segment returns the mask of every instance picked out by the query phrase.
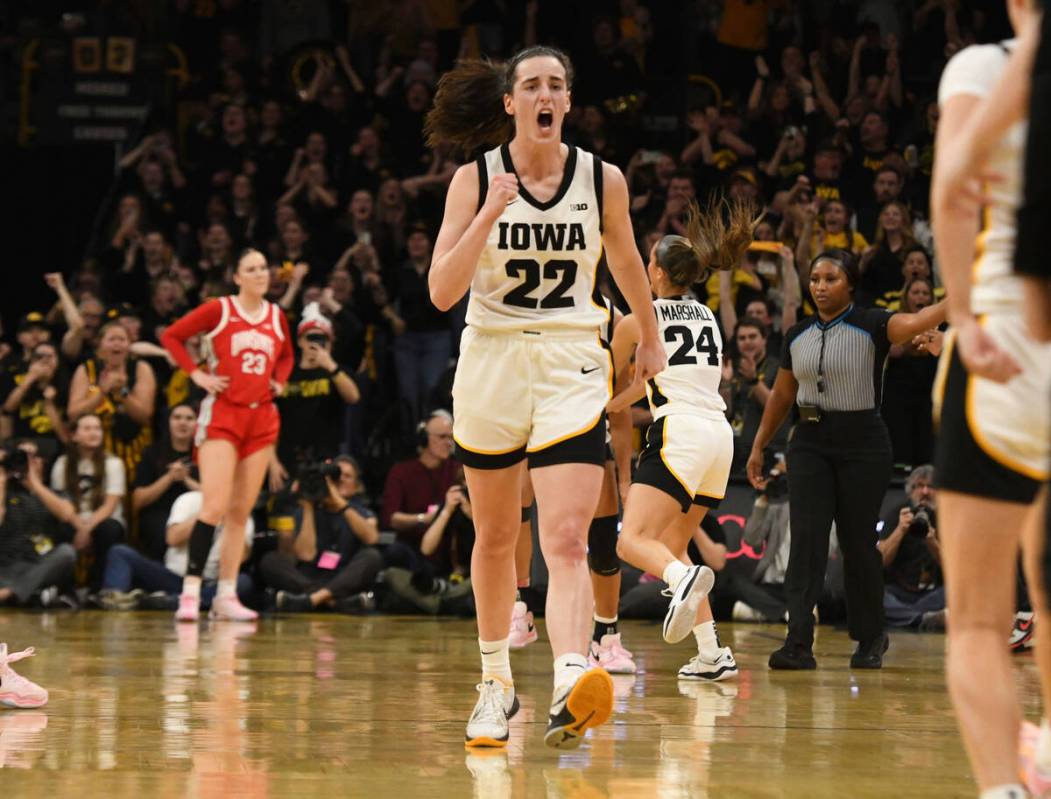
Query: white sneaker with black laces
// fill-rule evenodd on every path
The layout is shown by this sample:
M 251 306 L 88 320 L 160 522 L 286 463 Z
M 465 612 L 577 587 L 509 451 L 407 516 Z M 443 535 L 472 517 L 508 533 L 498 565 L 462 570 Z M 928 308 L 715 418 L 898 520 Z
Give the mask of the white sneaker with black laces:
M 614 694 L 613 680 L 607 671 L 600 667 L 591 667 L 571 683 L 555 688 L 549 715 L 549 723 L 545 735 L 545 743 L 548 747 L 563 749 L 574 749 L 579 746 L 587 731 L 606 722 L 612 713 Z
M 709 567 L 695 565 L 690 567 L 674 589 L 666 589 L 665 594 L 671 597 L 663 626 L 663 637 L 666 642 L 672 644 L 680 642 L 690 634 L 694 626 L 697 609 L 714 585 L 715 574 Z
M 479 693 L 479 697 L 467 725 L 465 741 L 465 747 L 505 747 L 509 737 L 508 720 L 518 712 L 520 705 L 513 687 L 497 677 L 483 677 L 482 682 L 476 686 Z
M 699 654 L 695 656 L 678 671 L 679 680 L 705 681 L 714 682 L 729 679 L 738 675 L 738 668 L 730 648 L 723 646 L 718 657 L 713 660 L 708 659 Z

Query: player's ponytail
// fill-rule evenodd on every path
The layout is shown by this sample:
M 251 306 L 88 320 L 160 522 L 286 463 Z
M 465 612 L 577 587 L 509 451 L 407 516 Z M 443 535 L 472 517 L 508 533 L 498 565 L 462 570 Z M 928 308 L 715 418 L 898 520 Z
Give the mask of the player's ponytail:
M 687 236 L 672 235 L 661 238 L 656 251 L 657 264 L 666 272 L 674 285 L 685 286 L 704 281 L 713 270 L 731 270 L 737 265 L 753 239 L 754 230 L 761 218 L 751 203 L 723 200 L 711 203 L 702 211 L 694 200 L 688 205 L 686 221 Z
M 512 117 L 505 112 L 503 102 L 505 91 L 504 67 L 486 60 L 462 60 L 439 80 L 433 107 L 426 116 L 424 130 L 428 146 L 435 147 L 443 143 L 457 145 L 467 153 L 481 147 L 494 147 L 510 140 L 513 128 Z
M 458 146 L 469 153 L 483 147 L 489 148 L 498 146 L 510 140 L 514 132 L 513 117 L 504 110 L 504 95 L 512 93 L 518 64 L 529 58 L 544 56 L 556 58 L 565 69 L 567 87 L 572 84 L 573 70 L 568 56 L 557 48 L 536 46 L 523 49 L 505 64 L 475 59 L 459 61 L 453 69 L 443 75 L 438 84 L 433 107 L 426 116 L 424 129 L 427 145 L 433 147 L 446 143 Z

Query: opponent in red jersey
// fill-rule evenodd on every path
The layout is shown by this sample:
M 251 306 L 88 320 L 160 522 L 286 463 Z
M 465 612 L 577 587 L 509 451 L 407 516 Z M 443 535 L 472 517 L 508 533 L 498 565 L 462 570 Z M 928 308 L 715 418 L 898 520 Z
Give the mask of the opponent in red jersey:
M 240 258 L 234 278 L 240 292 L 203 304 L 166 329 L 160 341 L 195 383 L 208 392 L 199 412 L 196 442 L 204 502 L 189 539 L 189 561 L 176 618 L 181 621 L 195 621 L 198 617 L 201 578 L 219 522 L 223 522 L 218 590 L 210 611 L 213 618 L 253 620 L 258 614 L 240 604 L 234 588 L 242 556 L 245 524 L 257 497 L 278 436 L 280 418 L 271 398 L 280 394 L 295 362 L 288 325 L 282 310 L 264 299 L 269 287 L 269 270 L 265 257 L 257 250 L 247 250 Z M 203 332 L 208 361 L 206 370 L 194 362 L 183 344 L 189 337 Z

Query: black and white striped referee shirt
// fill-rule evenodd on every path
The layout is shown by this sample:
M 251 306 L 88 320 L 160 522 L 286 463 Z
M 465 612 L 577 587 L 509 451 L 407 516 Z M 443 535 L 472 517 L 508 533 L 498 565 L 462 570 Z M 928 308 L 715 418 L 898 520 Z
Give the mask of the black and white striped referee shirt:
M 863 309 L 851 304 L 842 314 L 825 323 L 816 315 L 796 324 L 787 333 L 782 350 L 781 368 L 792 371 L 798 383 L 797 404 L 815 406 L 827 411 L 858 411 L 880 408 L 884 369 L 890 346 L 887 331 L 888 322 L 893 314 L 881 309 Z

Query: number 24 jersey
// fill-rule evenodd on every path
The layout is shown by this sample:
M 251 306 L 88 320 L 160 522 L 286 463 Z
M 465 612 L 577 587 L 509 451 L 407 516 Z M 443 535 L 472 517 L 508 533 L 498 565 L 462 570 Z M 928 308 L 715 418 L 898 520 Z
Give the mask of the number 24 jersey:
M 725 419 L 725 404 L 719 393 L 723 352 L 722 338 L 713 312 L 706 306 L 690 297 L 656 299 L 654 305 L 660 338 L 664 344 L 668 359 L 666 369 L 648 381 L 647 391 L 651 412 L 655 420 L 671 414 L 691 414 L 716 419 Z

